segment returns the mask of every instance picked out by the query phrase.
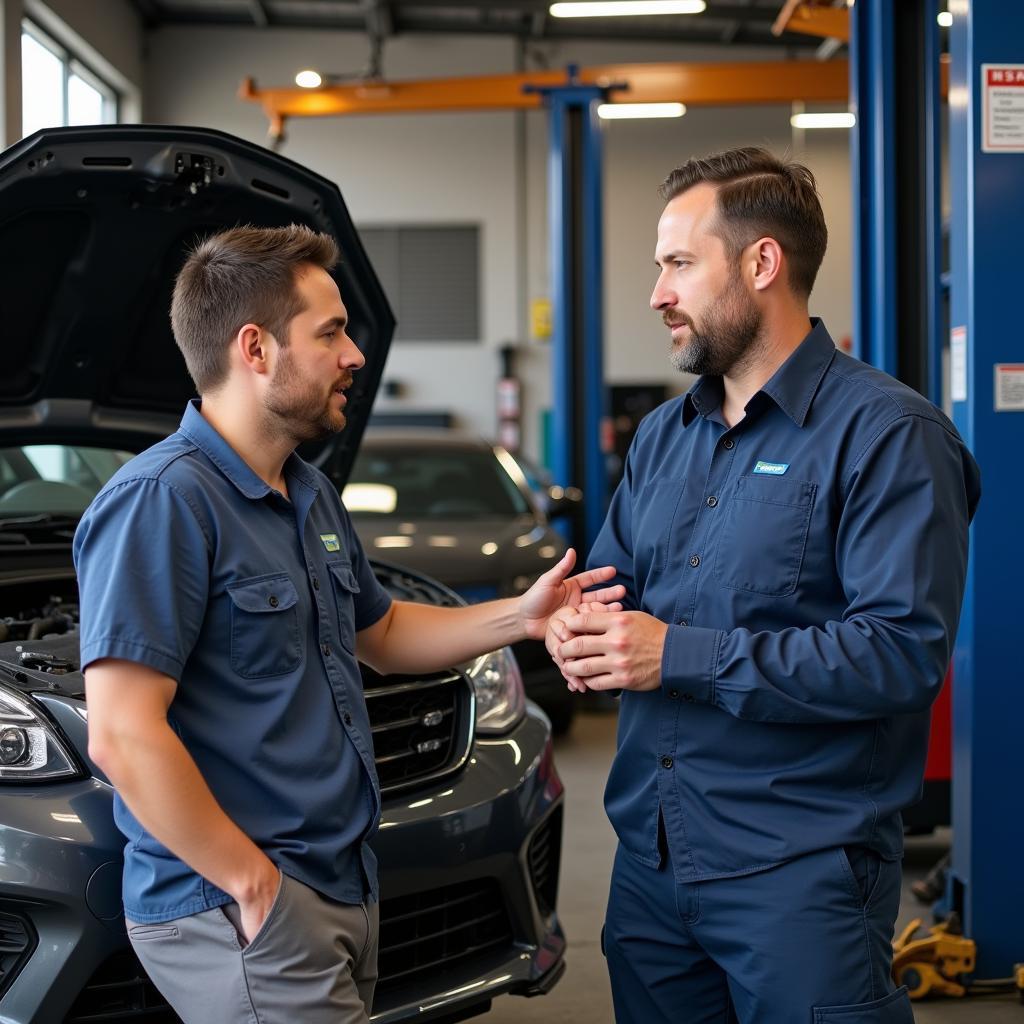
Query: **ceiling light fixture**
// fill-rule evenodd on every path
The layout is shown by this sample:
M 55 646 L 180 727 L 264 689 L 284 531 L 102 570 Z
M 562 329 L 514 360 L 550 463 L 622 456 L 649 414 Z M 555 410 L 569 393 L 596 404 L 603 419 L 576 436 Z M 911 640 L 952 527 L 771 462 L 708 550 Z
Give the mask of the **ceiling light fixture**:
M 665 103 L 607 103 L 598 105 L 598 116 L 603 119 L 633 119 L 656 118 L 673 118 L 682 116 L 687 112 L 684 104 L 676 102 Z
M 598 0 L 598 2 L 557 2 L 550 5 L 549 12 L 552 16 L 561 18 L 586 17 L 697 14 L 704 12 L 707 6 L 705 0 Z
M 310 69 L 306 69 L 296 73 L 295 80 L 296 85 L 303 88 L 312 89 L 320 87 L 323 81 L 322 77 L 317 71 Z
M 796 128 L 809 129 L 841 128 L 850 129 L 856 124 L 855 114 L 850 113 L 834 112 L 836 113 L 802 113 L 791 116 L 790 121 L 791 125 Z

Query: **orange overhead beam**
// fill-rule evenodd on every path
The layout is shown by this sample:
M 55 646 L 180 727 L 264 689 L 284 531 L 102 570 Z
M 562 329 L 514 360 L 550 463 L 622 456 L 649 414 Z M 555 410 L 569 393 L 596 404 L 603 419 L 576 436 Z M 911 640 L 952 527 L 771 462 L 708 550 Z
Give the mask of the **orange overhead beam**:
M 772 27 L 772 33 L 778 36 L 787 31 L 849 42 L 849 17 L 847 8 L 828 6 L 803 0 L 787 0 Z
M 744 105 L 847 100 L 849 90 L 847 61 L 778 61 L 751 63 L 680 63 L 603 65 L 580 69 L 577 82 L 612 87 L 610 102 L 683 102 L 690 105 Z M 513 109 L 529 109 L 541 106 L 541 96 L 524 90 L 528 87 L 547 87 L 567 84 L 564 70 L 429 80 L 373 81 L 308 89 L 297 87 L 258 89 L 252 79 L 245 79 L 239 91 L 240 98 L 260 104 L 270 120 L 273 133 L 279 134 L 286 118 L 366 114 Z

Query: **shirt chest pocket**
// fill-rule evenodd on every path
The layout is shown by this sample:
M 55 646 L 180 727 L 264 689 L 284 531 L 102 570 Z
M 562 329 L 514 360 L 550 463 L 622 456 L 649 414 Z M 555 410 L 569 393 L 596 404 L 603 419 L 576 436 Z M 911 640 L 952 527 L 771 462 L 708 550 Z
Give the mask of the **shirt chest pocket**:
M 725 508 L 716 555 L 715 576 L 724 587 L 775 597 L 789 596 L 795 593 L 803 562 L 817 485 L 805 481 L 768 477 L 744 476 L 738 480 Z
M 349 563 L 334 562 L 328 564 L 332 585 L 337 606 L 339 634 L 344 645 L 350 653 L 355 653 L 354 603 L 356 594 L 360 593 L 360 588 Z
M 228 585 L 227 590 L 230 600 L 230 665 L 239 676 L 252 679 L 281 675 L 295 670 L 301 661 L 302 648 L 298 619 L 298 594 L 288 573 L 277 573 L 243 580 Z
M 684 487 L 684 480 L 680 478 L 654 480 L 643 487 L 633 508 L 632 529 L 634 554 L 640 576 L 664 570 Z

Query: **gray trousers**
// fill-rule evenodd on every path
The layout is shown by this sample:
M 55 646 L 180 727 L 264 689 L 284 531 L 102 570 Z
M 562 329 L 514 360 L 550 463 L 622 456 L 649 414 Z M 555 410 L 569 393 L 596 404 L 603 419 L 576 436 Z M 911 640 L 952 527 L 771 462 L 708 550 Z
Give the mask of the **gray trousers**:
M 249 945 L 241 939 L 239 910 L 236 903 L 156 925 L 126 921 L 132 946 L 155 985 L 186 1024 L 367 1024 L 377 977 L 378 904 L 348 905 L 329 900 L 295 879 L 283 875 L 278 893 L 264 924 Z

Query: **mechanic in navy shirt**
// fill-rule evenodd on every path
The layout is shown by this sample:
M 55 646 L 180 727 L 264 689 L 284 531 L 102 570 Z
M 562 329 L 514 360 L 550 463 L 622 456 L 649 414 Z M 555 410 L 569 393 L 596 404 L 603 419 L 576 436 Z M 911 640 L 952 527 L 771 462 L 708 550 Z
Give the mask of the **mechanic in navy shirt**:
M 979 497 L 978 468 L 949 420 L 920 395 L 877 370 L 837 351 L 823 324 L 808 317 L 808 298 L 826 248 L 826 227 L 812 174 L 759 149 L 743 149 L 685 163 L 665 181 L 656 253 L 659 274 L 651 302 L 671 332 L 670 358 L 676 369 L 701 375 L 687 395 L 660 406 L 641 423 L 591 559 L 615 565 L 627 593 L 623 612 L 568 608 L 552 617 L 547 643 L 573 689 L 622 689 L 617 752 L 606 790 L 606 809 L 619 838 L 604 935 L 617 1021 L 641 1024 L 716 1022 L 910 1024 L 909 998 L 890 979 L 891 943 L 900 894 L 901 810 L 920 797 L 931 707 L 948 667 L 964 589 L 969 524 Z
M 375 578 L 331 481 L 293 453 L 298 444 L 342 430 L 347 391 L 365 359 L 346 331 L 347 312 L 329 270 L 339 258 L 333 239 L 296 225 L 274 229 L 237 228 L 209 238 L 190 254 L 176 282 L 172 308 L 173 330 L 201 398 L 187 406 L 179 431 L 125 465 L 105 486 L 82 518 L 73 546 L 80 580 L 82 648 L 89 712 L 90 755 L 115 786 L 115 820 L 126 836 L 124 899 L 130 941 L 150 975 L 186 1024 L 300 1021 L 304 1024 L 356 1024 L 367 1021 L 376 977 L 377 887 L 374 856 L 366 844 L 380 818 L 380 796 L 357 658 L 382 673 L 425 673 L 448 667 L 528 636 L 543 638 L 549 614 L 614 573 L 610 567 L 569 578 L 571 552 L 520 598 L 457 609 L 393 601 Z

